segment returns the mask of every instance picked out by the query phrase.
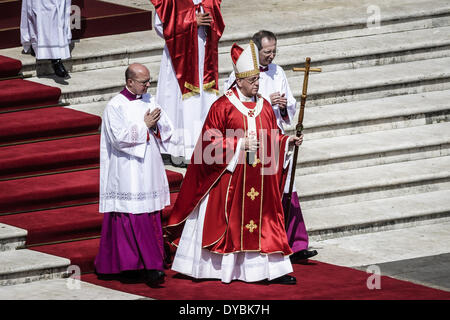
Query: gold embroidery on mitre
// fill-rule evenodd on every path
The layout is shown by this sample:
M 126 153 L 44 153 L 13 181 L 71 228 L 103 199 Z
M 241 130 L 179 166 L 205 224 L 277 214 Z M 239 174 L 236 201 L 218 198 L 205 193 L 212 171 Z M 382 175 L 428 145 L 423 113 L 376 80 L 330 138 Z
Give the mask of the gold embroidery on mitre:
M 247 193 L 247 196 L 251 198 L 252 202 L 258 195 L 259 197 L 259 192 L 257 192 L 253 187 L 249 190 L 251 191 Z
M 250 219 L 250 223 L 245 226 L 249 231 L 251 234 L 257 227 L 257 226 L 252 219 L 251 221 Z
M 260 74 L 259 66 L 258 65 L 255 47 L 256 46 L 252 40 L 250 40 L 250 48 L 252 57 L 253 65 L 253 70 L 246 71 L 242 72 L 235 72 L 236 79 L 237 78 L 241 78 L 239 79 L 245 78 L 256 75 Z

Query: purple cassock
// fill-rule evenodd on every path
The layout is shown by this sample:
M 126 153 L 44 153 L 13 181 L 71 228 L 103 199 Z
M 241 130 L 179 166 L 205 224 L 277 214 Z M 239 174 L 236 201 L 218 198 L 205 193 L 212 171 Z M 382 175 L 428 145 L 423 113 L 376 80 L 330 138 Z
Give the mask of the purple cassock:
M 99 251 L 95 261 L 95 266 L 97 273 L 104 274 L 114 274 L 124 271 L 145 269 L 148 270 L 164 270 L 164 250 L 160 211 L 152 213 L 135 214 L 121 213 L 104 213 Z
M 293 192 L 291 199 L 291 207 L 289 220 L 287 234 L 289 244 L 293 252 L 297 252 L 303 250 L 308 250 L 308 236 L 305 225 L 298 197 L 297 192 Z M 287 194 L 285 193 L 282 200 L 284 212 L 287 212 L 287 208 L 288 202 Z

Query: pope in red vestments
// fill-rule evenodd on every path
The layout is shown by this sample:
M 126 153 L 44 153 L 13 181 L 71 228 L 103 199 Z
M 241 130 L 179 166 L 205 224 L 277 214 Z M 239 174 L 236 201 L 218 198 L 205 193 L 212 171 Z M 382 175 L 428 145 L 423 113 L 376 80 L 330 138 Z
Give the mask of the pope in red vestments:
M 295 284 L 295 278 L 285 275 L 293 270 L 288 257 L 292 252 L 286 236 L 281 198 L 283 177 L 286 173 L 285 154 L 289 145 L 301 143 L 301 138 L 287 136 L 282 134 L 277 125 L 275 114 L 269 102 L 256 94 L 258 89 L 259 68 L 252 41 L 246 51 L 234 44 L 232 50 L 232 57 L 238 78 L 237 87 L 229 90 L 211 106 L 203 127 L 179 194 L 166 227 L 167 232 L 178 247 L 172 269 L 197 278 L 220 278 L 224 283 L 236 279 L 247 281 L 256 281 L 267 279 L 278 283 Z M 257 267 L 250 276 L 248 264 L 257 262 Z M 195 247 L 197 242 L 201 245 L 201 250 Z M 197 259 L 198 251 L 202 257 Z

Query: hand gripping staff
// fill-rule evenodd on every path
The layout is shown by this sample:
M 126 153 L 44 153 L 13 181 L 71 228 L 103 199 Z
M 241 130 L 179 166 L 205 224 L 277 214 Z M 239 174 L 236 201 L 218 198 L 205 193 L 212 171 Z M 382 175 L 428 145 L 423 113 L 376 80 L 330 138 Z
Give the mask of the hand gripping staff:
M 304 73 L 303 87 L 302 91 L 300 109 L 299 115 L 298 122 L 296 126 L 296 136 L 300 137 L 302 133 L 303 127 L 304 110 L 307 96 L 307 91 L 309 75 L 310 72 L 320 72 L 323 70 L 320 68 L 310 68 L 311 58 L 307 56 L 305 63 L 305 67 L 303 68 L 294 67 L 293 70 L 294 72 L 299 71 L 303 71 Z M 291 202 L 294 181 L 295 179 L 295 173 L 298 154 L 298 146 L 295 146 L 294 151 L 292 168 L 289 185 L 288 201 L 287 212 L 285 212 L 285 224 L 286 232 L 288 229 L 288 224 L 290 216 Z

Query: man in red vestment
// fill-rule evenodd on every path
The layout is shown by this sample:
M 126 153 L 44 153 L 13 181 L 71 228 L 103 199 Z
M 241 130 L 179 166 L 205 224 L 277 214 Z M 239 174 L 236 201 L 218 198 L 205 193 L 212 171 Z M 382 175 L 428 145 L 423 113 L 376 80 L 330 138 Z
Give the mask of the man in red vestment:
M 277 125 L 276 118 L 269 102 L 257 94 L 259 85 L 259 69 L 257 49 L 252 41 L 245 50 L 234 44 L 231 53 L 236 75 L 236 87 L 229 90 L 211 106 L 185 176 L 181 189 L 168 222 L 166 230 L 178 248 L 172 265 L 172 269 L 195 278 L 215 278 L 227 283 L 233 280 L 240 280 L 249 282 L 265 280 L 283 284 L 295 284 L 297 279 L 287 274 L 293 271 L 289 257 L 292 253 L 286 236 L 281 198 L 283 174 L 287 165 L 285 154 L 291 150 L 294 144 L 300 145 L 303 138 L 283 135 Z
M 176 166 L 186 166 L 182 162 L 189 162 L 204 121 L 211 105 L 219 96 L 218 79 L 218 43 L 225 27 L 220 10 L 221 0 L 151 0 L 155 8 L 155 29 L 158 35 L 164 38 L 165 43 L 158 80 L 157 95 L 157 103 L 163 106 L 174 126 L 174 132 L 165 153 L 171 155 L 172 164 Z

